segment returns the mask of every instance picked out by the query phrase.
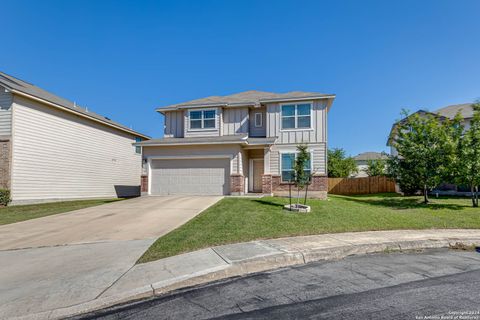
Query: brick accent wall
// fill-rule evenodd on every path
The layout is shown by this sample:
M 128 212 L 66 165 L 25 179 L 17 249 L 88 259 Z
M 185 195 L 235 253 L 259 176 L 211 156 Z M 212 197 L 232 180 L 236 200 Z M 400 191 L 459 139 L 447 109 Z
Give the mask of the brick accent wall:
M 233 195 L 237 195 L 244 194 L 244 190 L 245 190 L 244 186 L 244 182 L 245 180 L 243 175 L 237 174 L 233 174 L 231 175 L 230 176 L 230 193 Z
M 312 182 L 308 188 L 308 193 L 309 197 L 315 198 L 326 199 L 327 195 L 328 187 L 328 177 L 316 175 L 312 177 Z M 288 195 L 289 189 L 289 183 L 281 183 L 281 176 L 277 175 L 263 175 L 268 176 L 271 181 L 269 184 L 266 178 L 265 181 L 265 188 L 268 188 L 268 184 L 272 185 L 271 186 L 271 192 L 267 192 L 272 194 L 280 196 L 284 196 Z M 292 192 L 296 192 L 296 188 L 292 185 Z
M 141 178 L 141 192 L 144 193 L 148 193 L 148 175 L 142 175 Z
M 8 140 L 2 140 L 4 139 L 0 140 L 0 188 L 5 189 L 9 189 L 10 187 L 10 175 L 11 149 L 11 142 Z
M 265 194 L 272 194 L 272 175 L 268 174 L 264 174 L 263 176 L 262 174 L 262 193 Z

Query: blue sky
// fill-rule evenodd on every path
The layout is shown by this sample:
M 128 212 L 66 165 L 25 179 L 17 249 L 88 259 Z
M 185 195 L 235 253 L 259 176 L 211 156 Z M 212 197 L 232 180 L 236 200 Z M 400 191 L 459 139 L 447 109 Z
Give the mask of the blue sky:
M 472 101 L 480 96 L 480 0 L 430 1 L 156 1 L 16 1 L 2 1 L 2 29 L 0 51 L 0 70 L 35 84 L 97 112 L 154 137 L 161 137 L 163 128 L 162 117 L 154 111 L 155 107 L 207 96 L 229 94 L 252 89 L 277 92 L 297 90 L 335 93 L 337 97 L 329 115 L 329 147 L 342 147 L 351 155 L 366 151 L 385 150 L 386 138 L 392 123 L 399 118 L 401 108 L 434 110 L 447 105 Z

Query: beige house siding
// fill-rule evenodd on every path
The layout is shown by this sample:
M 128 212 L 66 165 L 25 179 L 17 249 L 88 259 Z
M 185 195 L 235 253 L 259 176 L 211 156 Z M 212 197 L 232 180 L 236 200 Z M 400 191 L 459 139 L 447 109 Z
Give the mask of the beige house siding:
M 220 136 L 222 127 L 222 108 L 198 108 L 192 109 L 185 110 L 184 115 L 184 137 L 197 137 L 216 136 Z M 198 110 L 203 110 L 207 109 L 216 109 L 216 129 L 198 130 L 193 130 L 189 128 L 189 111 Z
M 223 111 L 223 135 L 232 135 L 241 134 L 245 133 L 245 134 L 249 133 L 249 123 L 248 118 L 249 112 L 247 107 L 243 107 L 241 108 L 225 108 Z
M 9 136 L 11 133 L 11 107 L 13 99 L 11 92 L 6 92 L 4 88 L 0 86 L 0 136 Z
M 119 191 L 123 196 L 137 194 L 140 183 L 141 167 L 141 155 L 135 153 L 135 149 L 132 145 L 135 139 L 133 135 L 108 127 L 76 115 L 64 112 L 19 96 L 14 96 L 13 105 L 12 162 L 12 174 L 11 189 L 14 202 L 84 198 L 116 197 Z
M 167 112 L 166 111 L 164 120 L 166 121 L 164 123 L 165 127 L 164 132 L 164 136 L 168 138 L 180 138 L 184 136 L 184 112 L 183 110 L 181 111 L 175 111 Z
M 267 104 L 267 116 L 266 129 L 267 137 L 278 137 L 277 144 L 317 143 L 326 142 L 326 129 L 327 107 L 330 102 L 326 99 L 316 100 L 312 102 L 312 119 L 311 117 L 312 128 L 304 130 L 282 130 L 281 125 L 281 103 Z

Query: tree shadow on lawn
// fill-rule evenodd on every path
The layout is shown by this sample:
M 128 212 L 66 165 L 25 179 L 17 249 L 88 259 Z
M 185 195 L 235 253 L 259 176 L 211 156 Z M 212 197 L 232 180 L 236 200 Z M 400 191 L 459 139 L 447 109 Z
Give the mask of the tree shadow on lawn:
M 439 209 L 459 210 L 463 210 L 470 206 L 464 205 L 449 203 L 445 203 L 431 202 L 428 204 L 424 204 L 422 199 L 414 197 L 407 197 L 399 196 L 385 195 L 379 194 L 381 195 L 369 195 L 369 197 L 363 196 L 342 196 L 341 200 L 344 200 L 358 203 L 389 208 L 395 210 L 418 209 L 441 210 Z
M 267 205 L 277 207 L 283 207 L 283 204 L 280 204 L 272 201 L 261 199 L 256 199 L 252 201 L 265 205 Z

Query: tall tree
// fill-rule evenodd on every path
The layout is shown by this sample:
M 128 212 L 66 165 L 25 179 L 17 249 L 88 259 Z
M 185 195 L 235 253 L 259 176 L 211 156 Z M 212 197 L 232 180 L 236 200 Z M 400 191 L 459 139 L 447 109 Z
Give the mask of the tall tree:
M 418 113 L 406 117 L 405 119 L 399 122 L 392 144 L 399 154 L 390 158 L 388 164 L 391 167 L 390 172 L 399 183 L 411 187 L 421 187 L 424 197 L 424 203 L 429 203 L 428 191 L 440 184 L 448 171 L 449 165 L 449 161 L 452 157 L 454 150 L 451 133 L 452 123 L 447 119 L 438 117 L 431 114 L 422 114 L 421 117 Z
M 328 162 L 327 160 L 328 176 L 331 177 L 348 177 L 358 171 L 355 161 L 352 157 L 347 157 L 345 150 L 338 148 L 333 149 L 329 149 L 328 152 Z
M 479 207 L 478 198 L 478 190 L 480 183 L 480 103 L 478 102 L 473 105 L 474 111 L 474 115 L 470 123 L 470 127 L 465 132 L 463 136 L 459 141 L 457 151 L 458 159 L 456 167 L 456 183 L 470 186 L 473 207 Z

